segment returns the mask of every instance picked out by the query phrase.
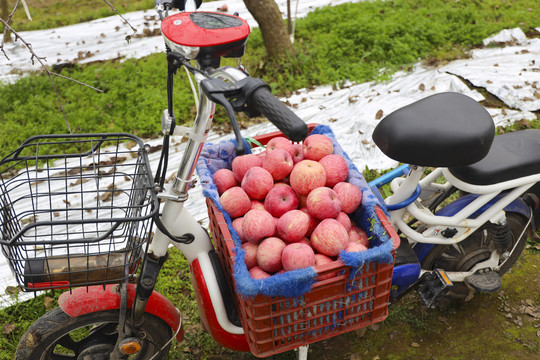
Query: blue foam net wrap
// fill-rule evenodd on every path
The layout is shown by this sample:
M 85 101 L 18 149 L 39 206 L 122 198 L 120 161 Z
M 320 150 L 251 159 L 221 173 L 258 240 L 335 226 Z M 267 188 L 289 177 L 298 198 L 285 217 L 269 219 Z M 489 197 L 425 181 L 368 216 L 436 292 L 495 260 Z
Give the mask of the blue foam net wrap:
M 215 205 L 223 214 L 234 242 L 235 262 L 233 272 L 238 292 L 245 297 L 252 297 L 260 294 L 268 296 L 297 297 L 302 295 L 309 291 L 316 278 L 316 272 L 312 267 L 276 274 L 266 279 L 260 280 L 252 278 L 247 269 L 244 259 L 245 252 L 241 248 L 241 241 L 237 233 L 232 226 L 232 221 L 230 217 L 223 209 L 219 201 L 219 195 L 213 180 L 213 174 L 218 170 L 224 168 L 231 169 L 231 164 L 235 154 L 236 140 L 232 139 L 213 144 L 208 142 L 203 148 L 197 166 L 197 171 L 201 181 L 204 196 L 209 197 Z M 378 199 L 373 193 L 366 181 L 339 144 L 330 128 L 325 125 L 319 125 L 312 130 L 311 134 L 322 134 L 327 136 L 333 141 L 335 154 L 343 155 L 349 166 L 349 177 L 347 181 L 359 187 L 363 193 L 362 205 L 353 215 L 353 219 L 357 225 L 365 231 L 370 239 L 370 248 L 366 251 L 349 253 L 342 251 L 339 257 L 346 265 L 354 268 L 351 274 L 358 273 L 367 262 L 388 263 L 393 262 L 392 249 L 392 241 L 380 221 L 374 209 L 380 204 Z M 243 146 L 247 149 L 246 153 L 251 153 L 249 144 L 245 141 Z

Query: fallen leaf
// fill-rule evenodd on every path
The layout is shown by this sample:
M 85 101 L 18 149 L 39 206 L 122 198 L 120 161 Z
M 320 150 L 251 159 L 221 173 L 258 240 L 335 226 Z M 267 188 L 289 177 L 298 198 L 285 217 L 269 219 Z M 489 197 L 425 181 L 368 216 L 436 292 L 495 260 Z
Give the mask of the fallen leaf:
M 18 286 L 7 286 L 5 290 L 6 293 L 12 295 L 21 292 L 21 288 Z
M 8 335 L 14 331 L 16 326 L 14 324 L 10 323 L 5 323 L 3 327 L 2 332 L 4 335 Z
M 47 310 L 49 310 L 56 306 L 54 304 L 54 299 L 48 296 L 45 296 L 44 299 L 44 305 Z
M 363 327 L 361 328 L 356 330 L 355 332 L 357 337 L 360 338 L 364 337 L 367 331 L 367 327 Z

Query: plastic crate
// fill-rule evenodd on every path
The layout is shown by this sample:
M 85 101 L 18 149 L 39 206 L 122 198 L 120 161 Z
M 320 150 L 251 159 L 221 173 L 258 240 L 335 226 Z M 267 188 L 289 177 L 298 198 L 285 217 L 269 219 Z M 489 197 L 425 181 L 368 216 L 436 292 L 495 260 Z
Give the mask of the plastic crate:
M 393 263 L 366 262 L 361 268 L 352 268 L 339 260 L 316 268 L 317 278 L 327 274 L 337 274 L 331 278 L 314 282 L 310 291 L 298 297 L 290 298 L 286 297 L 258 295 L 254 297 L 245 297 L 238 293 L 235 299 L 250 349 L 255 356 L 264 357 L 289 350 L 351 331 L 382 321 L 388 316 L 388 305 L 393 269 Z M 235 244 L 223 213 L 219 210 L 211 199 L 207 198 L 207 204 L 211 231 L 217 252 L 223 265 L 231 287 L 236 290 L 236 283 L 233 275 L 234 271 Z M 380 208 L 376 205 L 375 210 L 377 219 L 384 228 L 392 241 L 399 237 Z M 264 145 L 274 136 L 284 136 L 279 131 L 256 137 L 257 141 Z M 392 257 L 396 256 L 393 249 Z
M 379 264 L 372 262 L 366 263 L 360 271 L 345 265 L 339 261 L 334 262 L 316 268 L 318 276 L 336 272 L 339 274 L 334 277 L 316 282 L 309 293 L 297 298 L 271 297 L 260 295 L 247 299 L 238 294 L 236 301 L 241 320 L 251 352 L 257 357 L 264 357 L 289 350 L 351 331 L 382 321 L 388 316 L 388 305 L 393 269 L 393 264 Z M 211 200 L 207 199 L 211 233 L 222 264 L 226 267 L 227 277 L 231 286 L 235 288 L 232 272 L 234 264 L 234 243 L 223 215 L 215 206 Z M 389 227 L 388 231 L 395 233 L 382 211 L 379 208 L 380 220 Z

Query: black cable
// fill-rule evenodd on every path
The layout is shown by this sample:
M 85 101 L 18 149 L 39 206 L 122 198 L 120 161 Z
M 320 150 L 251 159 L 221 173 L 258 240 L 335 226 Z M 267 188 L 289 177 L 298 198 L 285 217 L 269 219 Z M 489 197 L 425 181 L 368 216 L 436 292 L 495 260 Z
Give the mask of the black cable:
M 193 242 L 194 240 L 194 235 L 190 233 L 187 233 L 183 235 L 179 236 L 172 235 L 161 221 L 161 220 L 157 214 L 154 218 L 154 221 L 157 227 L 162 233 L 168 237 L 173 241 L 178 243 L 189 244 Z

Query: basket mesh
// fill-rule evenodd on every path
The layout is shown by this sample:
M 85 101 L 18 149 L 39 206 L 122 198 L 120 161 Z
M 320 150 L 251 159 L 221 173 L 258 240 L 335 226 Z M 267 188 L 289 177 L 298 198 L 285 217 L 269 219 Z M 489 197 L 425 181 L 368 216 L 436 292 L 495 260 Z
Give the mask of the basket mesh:
M 147 157 L 142 141 L 135 136 L 124 134 L 93 134 L 89 135 L 54 135 L 33 137 L 24 142 L 18 149 L 0 162 L 0 243 L 18 282 L 24 290 L 29 291 L 85 285 L 101 284 L 122 281 L 136 268 L 141 255 L 141 247 L 151 234 L 152 217 L 157 211 L 157 201 Z

